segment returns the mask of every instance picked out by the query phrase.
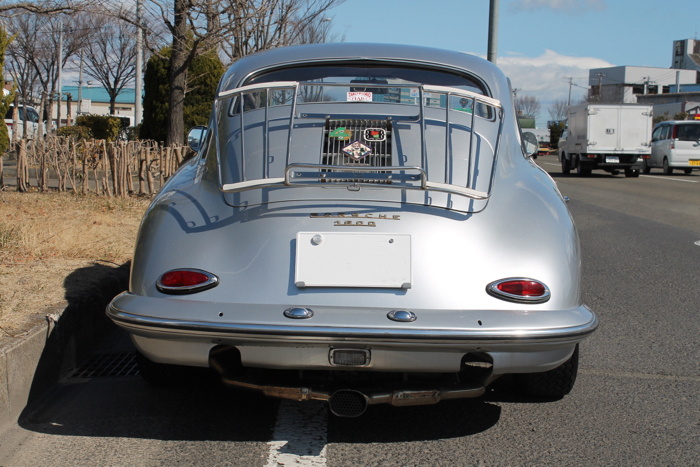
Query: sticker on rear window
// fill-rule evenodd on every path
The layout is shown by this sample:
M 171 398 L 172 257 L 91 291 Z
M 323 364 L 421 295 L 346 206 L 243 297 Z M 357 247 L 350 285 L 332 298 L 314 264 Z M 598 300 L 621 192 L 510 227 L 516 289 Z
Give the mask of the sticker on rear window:
M 347 92 L 347 102 L 372 102 L 372 92 Z

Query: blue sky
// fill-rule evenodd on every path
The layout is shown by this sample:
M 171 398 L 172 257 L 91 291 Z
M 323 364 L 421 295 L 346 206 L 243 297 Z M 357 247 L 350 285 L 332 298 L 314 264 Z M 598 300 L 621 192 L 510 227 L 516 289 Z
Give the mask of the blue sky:
M 572 76 L 576 85 L 587 87 L 589 68 L 627 65 L 667 68 L 671 66 L 673 40 L 697 38 L 700 33 L 700 0 L 653 1 L 640 0 L 500 0 L 497 63 L 511 79 L 515 88 L 539 98 L 542 106 L 537 125 L 542 126 L 549 117 L 547 110 L 553 100 L 568 97 L 569 85 L 561 77 Z M 343 4 L 329 11 L 335 33 L 345 36 L 345 42 L 373 42 L 415 44 L 466 52 L 485 57 L 487 52 L 489 0 L 346 0 Z M 583 88 L 573 87 L 572 102 L 579 102 L 586 92 Z

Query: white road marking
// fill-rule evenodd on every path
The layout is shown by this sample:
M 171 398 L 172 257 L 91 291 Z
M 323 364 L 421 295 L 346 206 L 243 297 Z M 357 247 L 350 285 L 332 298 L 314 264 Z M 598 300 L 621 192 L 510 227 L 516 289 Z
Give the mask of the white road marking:
M 265 467 L 294 466 L 326 467 L 327 419 L 327 404 L 317 401 L 301 402 L 282 400 L 280 403 L 272 441 L 268 442 L 269 450 L 268 461 Z
M 659 179 L 661 180 L 674 181 L 692 183 L 699 183 L 698 181 L 690 180 L 686 180 L 674 178 L 664 177 L 660 176 L 646 175 L 640 175 L 640 177 L 653 178 Z
M 559 167 L 561 165 L 559 164 L 547 163 L 543 163 L 543 165 L 548 165 L 555 166 Z
M 693 243 L 696 244 L 694 245 L 700 246 L 700 240 L 697 241 Z

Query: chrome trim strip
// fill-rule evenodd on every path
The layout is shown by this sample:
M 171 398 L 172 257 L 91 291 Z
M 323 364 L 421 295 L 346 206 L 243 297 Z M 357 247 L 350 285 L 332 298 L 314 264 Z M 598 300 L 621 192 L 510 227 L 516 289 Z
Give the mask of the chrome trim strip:
M 269 339 L 309 340 L 314 339 L 325 340 L 342 339 L 346 342 L 354 340 L 371 339 L 377 342 L 393 342 L 398 341 L 445 344 L 453 341 L 472 344 L 487 343 L 527 343 L 568 341 L 574 339 L 581 340 L 594 332 L 598 325 L 598 317 L 592 312 L 592 319 L 587 323 L 572 327 L 534 330 L 516 329 L 497 331 L 467 331 L 436 329 L 356 328 L 317 326 L 286 326 L 258 324 L 216 323 L 201 321 L 167 319 L 137 315 L 116 310 L 111 303 L 107 309 L 107 315 L 113 320 L 127 329 L 141 329 L 169 333 L 176 331 L 186 331 L 231 337 L 257 337 L 261 339 Z
M 480 200 L 489 199 L 490 195 L 486 192 L 479 191 L 460 186 L 428 181 L 426 172 L 421 167 L 397 167 L 393 166 L 379 167 L 364 167 L 334 166 L 318 164 L 303 164 L 295 163 L 287 166 L 285 170 L 285 178 L 260 179 L 227 184 L 220 187 L 221 191 L 225 193 L 235 193 L 255 189 L 263 188 L 310 187 L 325 186 L 321 183 L 292 183 L 292 178 L 299 178 L 292 175 L 295 170 L 302 168 L 325 170 L 335 170 L 342 171 L 341 175 L 346 178 L 355 173 L 369 172 L 374 173 L 379 169 L 383 172 L 394 172 L 417 171 L 420 177 L 420 186 L 402 185 L 382 185 L 381 188 L 416 190 L 431 190 L 460 195 L 473 199 Z M 353 181 L 351 185 L 377 187 L 377 184 L 357 182 Z M 380 174 L 384 177 L 377 176 L 373 178 L 392 180 L 391 175 Z M 320 178 L 323 174 L 315 174 L 314 178 Z

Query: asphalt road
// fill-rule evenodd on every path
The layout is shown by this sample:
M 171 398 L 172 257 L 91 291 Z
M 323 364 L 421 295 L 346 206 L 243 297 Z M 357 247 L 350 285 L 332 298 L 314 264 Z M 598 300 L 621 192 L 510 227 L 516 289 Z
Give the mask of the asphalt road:
M 0 466 L 71 465 L 224 465 L 257 466 L 298 465 L 331 466 L 384 465 L 497 466 L 683 466 L 700 465 L 700 286 L 700 174 L 663 176 L 660 172 L 634 179 L 597 172 L 592 177 L 562 176 L 555 158 L 547 155 L 536 161 L 556 179 L 562 193 L 570 198 L 569 206 L 579 230 L 583 252 L 584 301 L 600 315 L 600 329 L 582 345 L 579 377 L 573 392 L 563 399 L 543 402 L 524 398 L 504 385 L 475 400 L 444 402 L 434 406 L 410 408 L 374 407 L 360 418 L 347 420 L 329 416 L 324 407 L 311 403 L 279 402 L 254 395 L 230 391 L 207 379 L 189 387 L 162 389 L 150 387 L 137 376 L 70 379 L 54 389 L 41 404 L 28 411 L 18 425 L 0 437 Z M 129 344 L 122 340 L 105 343 L 105 350 L 113 351 Z

